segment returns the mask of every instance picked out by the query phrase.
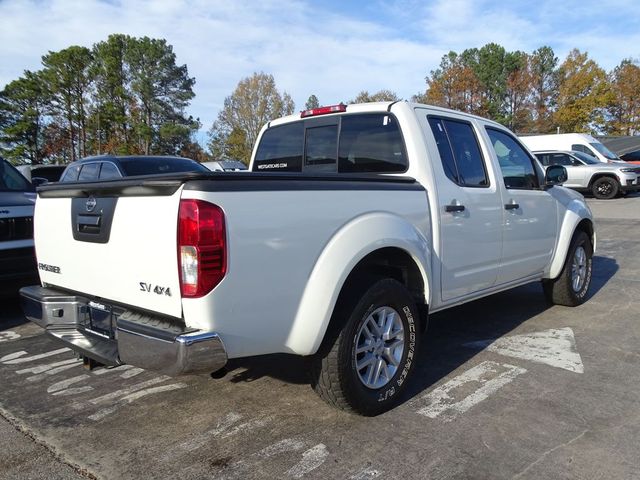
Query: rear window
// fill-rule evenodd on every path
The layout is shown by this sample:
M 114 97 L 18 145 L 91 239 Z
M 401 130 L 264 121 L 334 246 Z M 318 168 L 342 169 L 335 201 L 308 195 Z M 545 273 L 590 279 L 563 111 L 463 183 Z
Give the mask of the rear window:
M 80 165 L 78 164 L 72 164 L 67 167 L 67 168 L 60 179 L 61 182 L 64 182 L 77 181 L 79 172 L 80 170 Z
M 339 155 L 339 172 L 405 172 L 408 164 L 402 137 L 396 118 L 388 114 L 365 114 L 361 115 L 342 116 Z
M 99 168 L 100 164 L 97 162 L 93 163 L 89 163 L 82 165 L 78 178 L 79 181 L 93 181 L 97 180 L 98 176 Z
M 310 128 L 306 128 L 305 170 L 312 169 L 319 172 L 336 172 L 337 162 L 337 150 L 338 128 L 337 124 Z
M 304 136 L 304 122 L 297 122 L 271 128 L 264 132 L 257 150 L 253 169 L 263 171 L 274 171 L 297 172 L 301 171 L 302 163 Z
M 7 162 L 0 158 L 0 191 L 32 191 L 33 187 L 26 179 L 26 178 Z
M 263 135 L 256 153 L 253 170 L 261 171 L 290 171 L 339 172 L 364 173 L 369 172 L 390 173 L 406 171 L 408 163 L 403 140 L 397 121 L 390 113 L 375 113 L 373 114 L 354 114 L 335 117 L 335 123 L 318 125 L 319 118 L 313 118 L 268 129 Z M 329 121 L 333 117 L 326 117 L 320 122 Z
M 161 157 L 155 158 L 133 157 L 131 158 L 122 158 L 118 159 L 121 167 L 127 176 L 146 175 L 188 172 L 192 171 L 203 172 L 210 171 L 194 160 L 175 157 Z
M 117 179 L 121 178 L 121 174 L 117 168 L 113 163 L 109 162 L 103 162 L 101 168 L 99 176 L 100 180 L 106 180 Z

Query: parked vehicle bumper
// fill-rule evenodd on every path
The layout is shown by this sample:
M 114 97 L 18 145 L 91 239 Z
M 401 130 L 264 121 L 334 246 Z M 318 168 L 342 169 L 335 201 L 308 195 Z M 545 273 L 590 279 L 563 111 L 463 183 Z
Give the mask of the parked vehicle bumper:
M 0 250 L 0 296 L 9 295 L 16 295 L 20 287 L 32 284 L 38 281 L 38 274 L 36 266 L 34 248 L 31 246 L 27 247 Z
M 100 363 L 113 366 L 127 364 L 172 375 L 208 373 L 218 370 L 226 364 L 227 356 L 224 344 L 217 333 L 199 330 L 185 330 L 157 327 L 166 323 L 162 318 L 136 314 L 126 310 L 115 320 L 116 324 L 112 335 L 92 331 L 88 319 L 90 315 L 90 299 L 82 296 L 70 294 L 55 289 L 38 286 L 30 286 L 20 289 L 21 304 L 26 318 L 42 327 L 52 336 L 80 355 L 88 357 Z M 144 322 L 137 320 L 142 317 Z
M 632 192 L 636 191 L 640 189 L 640 177 L 635 173 L 633 174 L 625 174 L 620 176 L 620 190 L 626 192 Z

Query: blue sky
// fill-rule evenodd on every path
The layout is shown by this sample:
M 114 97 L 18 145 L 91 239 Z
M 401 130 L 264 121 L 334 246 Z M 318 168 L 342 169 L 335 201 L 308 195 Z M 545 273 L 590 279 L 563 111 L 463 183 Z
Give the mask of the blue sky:
M 204 131 L 209 128 L 226 97 L 232 93 L 239 80 L 258 70 L 273 74 L 280 90 L 287 90 L 301 110 L 310 94 L 315 94 L 323 105 L 352 99 L 362 90 L 391 89 L 404 99 L 425 89 L 425 75 L 438 66 L 442 56 L 451 50 L 460 51 L 495 41 L 508 49 L 530 52 L 543 45 L 550 45 L 562 62 L 572 47 L 585 51 L 603 67 L 609 71 L 626 58 L 640 59 L 640 5 L 637 0 L 580 1 L 542 0 L 537 1 L 409 0 L 384 1 L 222 0 L 110 0 L 0 0 L 0 87 L 20 76 L 24 69 L 40 69 L 40 57 L 49 50 L 58 50 L 74 44 L 89 46 L 113 33 L 164 38 L 173 45 L 179 62 L 187 64 L 191 75 L 196 77 L 196 96 L 188 112 L 201 119 Z

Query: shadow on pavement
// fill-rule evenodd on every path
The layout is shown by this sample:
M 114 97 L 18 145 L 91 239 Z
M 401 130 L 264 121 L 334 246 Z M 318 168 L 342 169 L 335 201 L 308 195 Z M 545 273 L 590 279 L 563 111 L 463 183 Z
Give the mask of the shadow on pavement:
M 465 343 L 498 338 L 507 334 L 522 324 L 551 308 L 544 296 L 540 282 L 527 285 L 448 309 L 430 316 L 428 330 L 423 338 L 413 378 L 404 394 L 403 403 L 418 395 L 478 354 L 480 350 L 463 347 Z M 279 354 L 231 360 L 227 366 L 228 374 L 223 378 L 234 383 L 249 382 L 267 376 L 291 383 L 304 384 L 309 382 L 306 359 L 292 355 Z M 590 298 L 600 291 L 619 269 L 617 262 L 611 258 L 595 256 Z
M 0 297 L 0 331 L 6 329 L 29 323 L 29 322 L 23 315 L 19 302 L 19 298 L 16 294 L 15 296 L 5 297 Z

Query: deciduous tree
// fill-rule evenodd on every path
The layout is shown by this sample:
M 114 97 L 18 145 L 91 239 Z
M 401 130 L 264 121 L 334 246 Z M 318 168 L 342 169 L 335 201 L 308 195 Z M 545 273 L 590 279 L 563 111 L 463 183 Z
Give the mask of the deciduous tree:
M 232 94 L 224 99 L 224 105 L 212 127 L 209 133 L 211 141 L 209 145 L 214 157 L 219 158 L 231 158 L 240 160 L 248 163 L 254 143 L 262 126 L 272 119 L 293 113 L 295 104 L 287 92 L 279 93 L 273 76 L 260 72 L 241 80 Z
M 610 76 L 612 100 L 609 110 L 609 114 L 611 119 L 608 125 L 607 131 L 612 134 L 617 135 L 640 135 L 640 67 L 637 63 L 627 58 L 611 72 Z
M 588 54 L 574 48 L 560 66 L 558 73 L 558 106 L 554 116 L 555 122 L 564 133 L 600 131 L 604 126 L 604 116 L 605 110 L 611 102 L 611 91 L 605 71 L 598 66 L 596 62 L 588 58 Z
M 543 46 L 534 51 L 530 59 L 530 63 L 532 79 L 533 122 L 531 126 L 531 130 L 536 133 L 549 133 L 553 132 L 555 128 L 553 118 L 553 113 L 557 99 L 557 72 L 558 58 L 556 57 L 552 48 L 548 46 Z
M 397 94 L 390 90 L 384 89 L 369 95 L 369 91 L 362 91 L 352 100 L 347 103 L 351 104 L 364 103 L 372 102 L 395 101 L 401 100 L 400 99 Z

